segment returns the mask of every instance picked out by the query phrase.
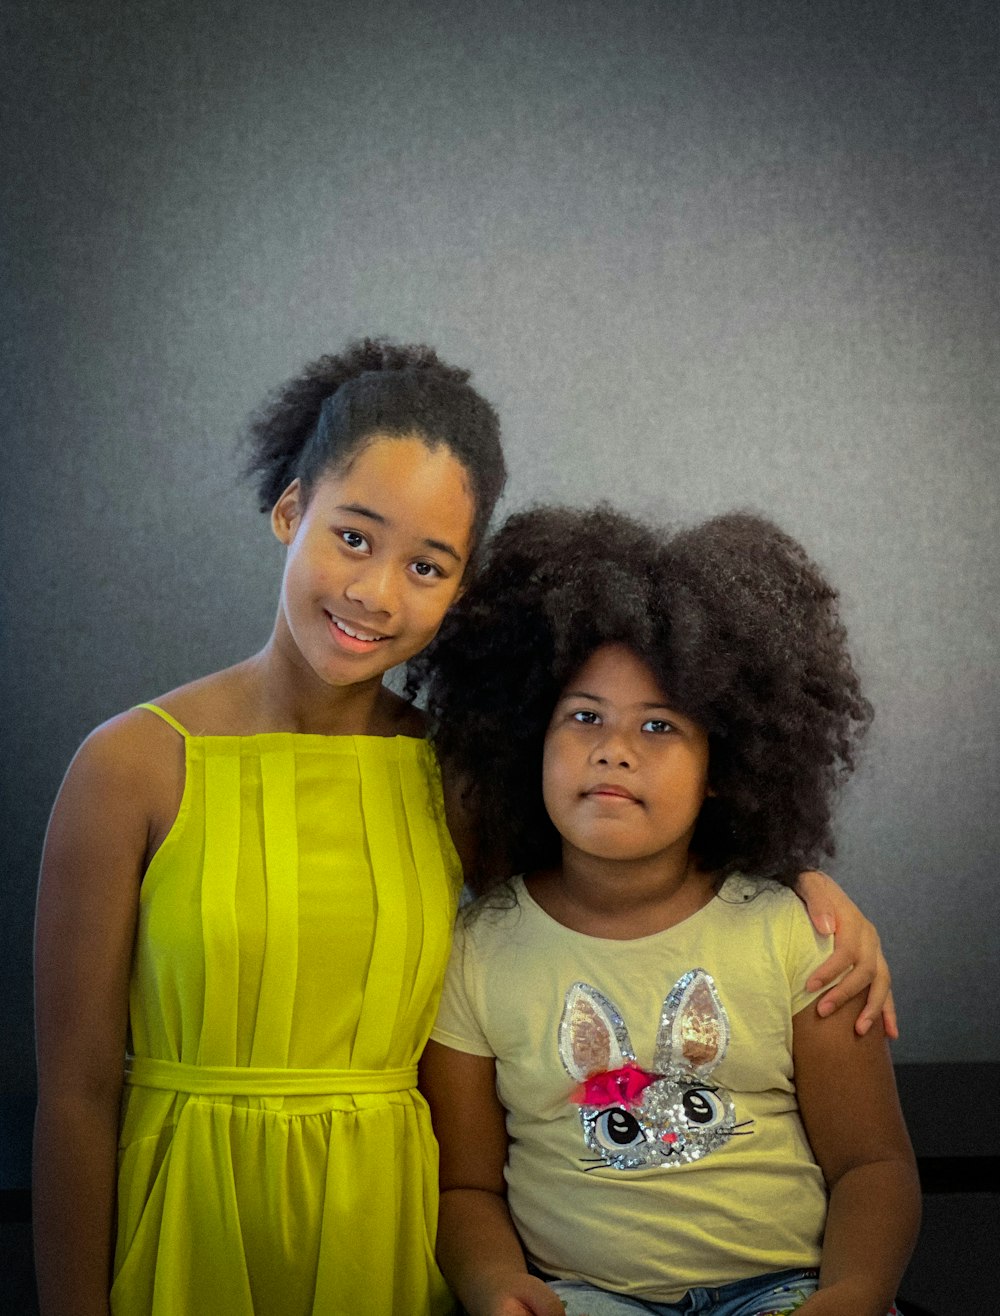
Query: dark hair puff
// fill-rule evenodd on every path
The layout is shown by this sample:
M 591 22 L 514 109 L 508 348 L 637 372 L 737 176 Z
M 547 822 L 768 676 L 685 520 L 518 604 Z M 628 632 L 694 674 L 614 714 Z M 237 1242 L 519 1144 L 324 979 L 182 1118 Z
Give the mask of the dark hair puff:
M 432 444 L 444 443 L 469 473 L 476 505 L 472 545 L 479 543 L 506 480 L 498 417 L 490 404 L 469 384 L 470 371 L 443 363 L 433 348 L 425 345 L 400 345 L 383 338 L 367 338 L 349 344 L 341 353 L 322 356 L 274 392 L 252 419 L 249 428 L 250 456 L 246 472 L 256 479 L 260 511 L 269 512 L 285 488 L 297 477 L 302 480 L 308 495 L 316 478 L 325 470 L 340 465 L 366 439 L 376 433 L 395 435 L 415 433 Z
M 870 724 L 873 709 L 861 690 L 838 611 L 838 594 L 799 543 L 763 517 L 731 512 L 675 536 L 666 547 L 665 563 L 671 625 L 672 681 L 667 686 L 685 712 L 696 718 L 709 733 L 710 781 L 716 796 L 705 801 L 692 846 L 704 864 L 722 875 L 735 871 L 792 882 L 799 871 L 836 852 L 831 824 L 836 790 L 854 769 L 859 742 Z
M 558 864 L 561 843 L 541 803 L 541 756 L 546 729 L 560 692 L 597 647 L 623 643 L 646 662 L 673 703 L 707 729 L 713 796 L 703 806 L 692 847 L 703 864 L 721 876 L 734 872 L 787 880 L 834 848 L 830 826 L 833 788 L 853 767 L 856 742 L 870 721 L 871 708 L 861 694 L 836 609 L 836 594 L 796 542 L 762 518 L 738 512 L 670 537 L 605 506 L 589 511 L 542 507 L 512 516 L 488 545 L 484 570 L 446 620 L 434 645 L 410 665 L 410 688 L 426 687 L 436 746 L 443 762 L 463 784 L 479 844 L 479 861 L 468 881 L 480 893 L 511 874 Z

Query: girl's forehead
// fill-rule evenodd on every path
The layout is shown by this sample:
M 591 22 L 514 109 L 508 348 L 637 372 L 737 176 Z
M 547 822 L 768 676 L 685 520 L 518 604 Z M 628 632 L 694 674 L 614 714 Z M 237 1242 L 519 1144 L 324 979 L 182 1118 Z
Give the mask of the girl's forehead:
M 446 445 L 430 446 L 421 436 L 374 436 L 342 466 L 330 468 L 318 479 L 314 494 L 324 507 L 345 507 L 373 514 L 374 519 L 405 528 L 420 538 L 444 539 L 458 547 L 463 559 L 468 557 L 476 505 L 465 468 Z
M 467 488 L 471 485 L 466 467 L 446 443 L 431 440 L 418 430 L 403 434 L 372 432 L 359 440 L 345 455 L 332 461 L 319 476 L 320 480 L 344 480 L 354 478 L 379 478 L 388 469 L 402 465 L 408 477 L 419 471 L 448 471 L 458 475 Z
M 616 692 L 620 695 L 642 693 L 644 703 L 653 700 L 667 705 L 670 701 L 649 664 L 626 644 L 606 643 L 595 649 L 567 682 L 561 697 L 570 693 L 585 692 L 596 694 Z

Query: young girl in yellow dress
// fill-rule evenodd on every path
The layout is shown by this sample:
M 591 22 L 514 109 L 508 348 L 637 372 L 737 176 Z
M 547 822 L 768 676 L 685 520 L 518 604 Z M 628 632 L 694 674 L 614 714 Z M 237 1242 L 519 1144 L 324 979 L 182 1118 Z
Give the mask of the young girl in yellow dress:
M 461 881 L 455 814 L 449 834 L 438 767 L 419 711 L 383 685 L 384 674 L 425 648 L 467 582 L 505 476 L 496 415 L 459 370 L 443 364 L 431 349 L 366 340 L 312 365 L 277 394 L 253 430 L 261 503 L 287 553 L 274 631 L 259 654 L 111 719 L 88 737 L 67 773 L 49 825 L 40 885 L 36 947 L 39 1086 L 34 1189 L 36 1256 L 42 1316 L 420 1316 L 451 1311 L 452 1300 L 434 1261 L 438 1155 L 415 1071 L 437 1007 Z M 829 880 L 812 874 L 802 883 L 816 920 L 841 920 L 843 933 L 827 979 L 850 961 L 863 982 L 876 972 L 877 937 Z M 860 1028 L 882 1009 L 887 980 L 881 966 Z

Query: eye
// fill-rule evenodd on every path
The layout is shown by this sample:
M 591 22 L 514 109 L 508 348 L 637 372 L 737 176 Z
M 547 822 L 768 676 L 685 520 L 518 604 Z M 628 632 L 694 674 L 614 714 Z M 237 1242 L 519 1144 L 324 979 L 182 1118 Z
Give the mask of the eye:
M 336 532 L 345 545 L 351 549 L 359 552 L 368 550 L 370 546 L 367 539 L 362 533 L 355 530 L 345 529 Z
M 675 730 L 674 725 L 670 722 L 664 719 L 649 719 L 642 724 L 641 730 L 645 732 L 650 732 L 656 734 L 665 734 Z
M 702 1089 L 694 1088 L 683 1093 L 682 1102 L 685 1115 L 689 1123 L 703 1129 L 714 1126 L 722 1122 L 726 1113 L 725 1107 L 712 1089 Z
M 594 1122 L 594 1129 L 597 1140 L 602 1147 L 615 1154 L 625 1148 L 633 1147 L 645 1142 L 645 1137 L 637 1120 L 629 1113 L 621 1108 L 612 1108 L 601 1113 Z
M 600 722 L 599 714 L 592 710 L 577 710 L 571 713 L 572 720 L 587 725 L 598 725 Z
M 440 567 L 436 564 L 428 561 L 418 561 L 411 564 L 411 569 L 415 574 L 423 579 L 443 578 L 444 574 Z

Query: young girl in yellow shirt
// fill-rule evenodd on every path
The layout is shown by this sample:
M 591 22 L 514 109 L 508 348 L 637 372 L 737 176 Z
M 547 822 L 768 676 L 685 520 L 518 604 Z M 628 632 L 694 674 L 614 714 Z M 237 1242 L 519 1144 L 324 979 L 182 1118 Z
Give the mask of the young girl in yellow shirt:
M 473 879 L 482 895 L 460 918 L 440 1012 L 420 1069 L 442 1151 L 438 1259 L 469 1316 L 775 1316 L 885 1316 L 914 1241 L 921 1195 L 880 1025 L 859 1037 L 847 1016 L 818 1017 L 815 971 L 829 952 L 786 884 L 831 847 L 830 814 L 833 789 L 853 766 L 856 742 L 869 719 L 829 586 L 796 543 L 754 516 L 725 516 L 667 542 L 621 515 L 541 510 L 512 517 L 492 546 L 490 561 L 425 658 L 442 762 L 460 775 L 487 849 Z

